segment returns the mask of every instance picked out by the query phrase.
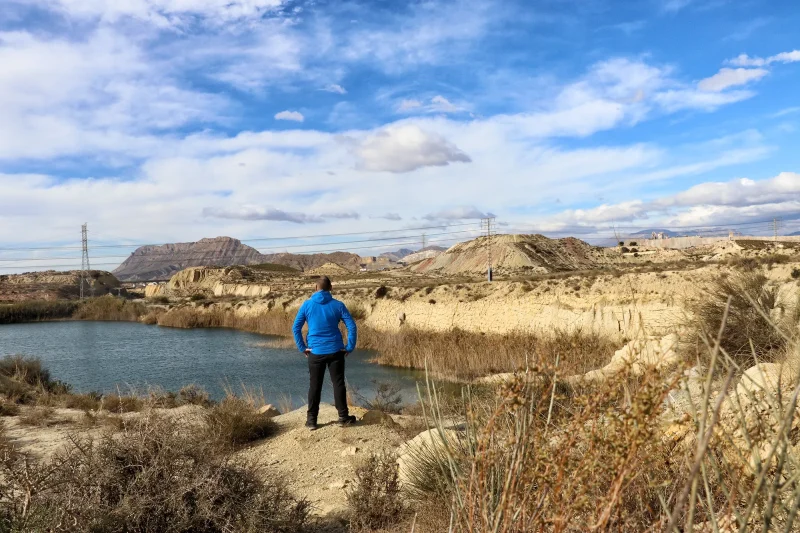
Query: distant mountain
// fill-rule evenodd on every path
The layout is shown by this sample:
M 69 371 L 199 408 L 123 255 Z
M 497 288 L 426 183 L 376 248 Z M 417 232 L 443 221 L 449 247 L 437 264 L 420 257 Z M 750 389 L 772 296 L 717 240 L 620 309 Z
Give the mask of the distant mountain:
M 113 273 L 120 281 L 137 281 L 167 279 L 179 271 L 192 266 L 224 266 L 256 264 L 269 262 L 262 254 L 252 247 L 242 244 L 239 240 L 228 237 L 204 238 L 196 242 L 167 244 L 158 246 L 143 246 L 135 250 Z
M 680 233 L 665 229 L 646 229 L 631 234 L 628 236 L 633 237 L 639 237 L 650 238 L 653 232 L 658 233 L 663 233 L 667 237 L 676 237 L 680 235 Z
M 414 253 L 414 250 L 403 248 L 396 251 L 380 253 L 380 257 L 386 257 L 392 261 L 398 261 L 411 254 Z
M 796 231 L 796 232 L 789 233 L 787 236 L 800 236 L 800 231 Z

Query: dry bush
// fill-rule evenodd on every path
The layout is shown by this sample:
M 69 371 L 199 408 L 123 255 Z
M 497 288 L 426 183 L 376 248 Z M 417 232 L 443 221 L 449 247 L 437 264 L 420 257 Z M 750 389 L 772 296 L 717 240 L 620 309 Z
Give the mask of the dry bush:
M 182 387 L 178 394 L 181 404 L 198 405 L 204 407 L 208 407 L 212 404 L 208 392 L 200 386 L 193 384 Z
M 699 339 L 698 343 L 702 344 L 703 339 L 715 339 L 727 313 L 727 319 L 720 345 L 734 360 L 747 367 L 753 362 L 753 356 L 771 359 L 786 346 L 785 334 L 781 330 L 791 331 L 795 328 L 786 328 L 787 324 L 779 324 L 775 327 L 770 318 L 780 307 L 777 296 L 777 290 L 769 285 L 769 280 L 758 270 L 737 271 L 727 276 L 720 276 L 713 282 L 706 295 L 693 309 L 695 317 L 693 322 Z M 785 314 L 791 321 L 794 316 L 793 311 Z
M 21 424 L 29 426 L 41 427 L 45 427 L 54 422 L 55 414 L 55 410 L 51 407 L 38 406 L 36 407 L 29 408 L 18 417 Z
M 20 411 L 19 405 L 10 401 L 2 400 L 0 403 L 0 417 L 10 417 L 17 416 Z
M 236 447 L 274 435 L 278 430 L 277 424 L 268 417 L 259 414 L 251 403 L 234 395 L 229 394 L 218 404 L 213 406 L 204 412 L 207 433 L 206 438 L 224 448 Z
M 110 295 L 93 298 L 83 301 L 73 315 L 73 319 L 84 320 L 107 321 L 136 321 L 147 312 L 145 305 Z
M 0 324 L 7 324 L 29 322 L 43 321 L 70 318 L 78 307 L 78 302 L 58 300 L 56 301 L 31 301 L 5 305 L 0 303 Z
M 165 419 L 152 414 L 125 423 L 119 435 L 107 434 L 98 440 L 72 438 L 69 447 L 51 460 L 38 462 L 16 450 L 7 443 L 0 443 L 0 530 L 34 532 L 57 531 L 89 531 L 98 533 L 139 532 L 155 533 L 300 532 L 309 522 L 309 504 L 293 497 L 281 480 L 266 480 L 253 465 L 237 460 Z
M 102 394 L 95 392 L 88 392 L 90 393 L 78 394 L 69 394 L 64 399 L 64 407 L 71 409 L 78 409 L 86 411 L 94 411 L 99 410 L 102 404 Z
M 129 395 L 125 396 L 117 394 L 109 394 L 102 397 L 101 407 L 109 412 L 121 414 L 131 412 L 140 412 L 145 406 L 145 400 L 134 395 Z
M 401 387 L 395 383 L 373 380 L 372 382 L 375 387 L 375 395 L 371 398 L 364 397 L 356 392 L 354 393 L 363 407 L 366 409 L 379 411 L 391 414 L 400 414 L 403 410 L 403 401 L 400 393 Z
M 68 394 L 70 386 L 52 378 L 49 372 L 42 366 L 41 361 L 35 358 L 29 358 L 17 355 L 0 358 L 0 393 L 8 400 L 15 403 L 28 404 L 35 403 L 42 394 L 52 395 Z
M 354 487 L 347 492 L 347 499 L 350 517 L 350 527 L 352 532 L 364 532 L 378 530 L 392 526 L 401 521 L 407 512 L 402 499 L 396 458 L 388 454 L 382 455 L 371 455 L 357 468 L 355 473 L 356 477 Z

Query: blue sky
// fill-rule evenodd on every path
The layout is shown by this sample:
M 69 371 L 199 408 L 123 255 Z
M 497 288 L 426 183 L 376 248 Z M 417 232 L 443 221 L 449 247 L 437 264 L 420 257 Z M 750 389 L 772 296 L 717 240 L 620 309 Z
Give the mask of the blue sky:
M 728 0 L 366 1 L 200 0 L 4 0 L 0 21 L 0 242 L 6 247 L 72 242 L 82 222 L 88 222 L 95 242 L 166 242 L 220 235 L 250 238 L 387 230 L 473 221 L 490 212 L 509 230 L 538 231 L 598 238 L 610 233 L 609 227 L 675 227 L 739 224 L 750 230 L 765 230 L 758 222 L 782 215 L 791 230 L 800 211 L 800 6 L 790 1 L 761 2 Z

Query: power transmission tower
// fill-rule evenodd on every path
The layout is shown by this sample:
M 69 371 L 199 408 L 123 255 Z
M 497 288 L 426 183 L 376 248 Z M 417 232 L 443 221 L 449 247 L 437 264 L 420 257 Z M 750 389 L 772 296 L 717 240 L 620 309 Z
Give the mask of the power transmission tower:
M 80 296 L 81 300 L 85 297 L 84 288 L 85 285 L 89 286 L 93 295 L 94 291 L 94 287 L 91 286 L 90 277 L 90 266 L 88 250 L 88 237 L 87 224 L 85 223 L 81 226 L 82 244 L 82 260 L 80 280 Z
M 422 249 L 423 251 L 426 247 L 426 243 L 427 237 L 426 233 L 423 233 L 422 236 Z
M 779 230 L 782 226 L 782 221 L 783 223 L 782 217 L 774 217 L 772 223 L 774 236 L 774 240 L 777 241 L 778 234 Z
M 481 219 L 481 230 L 487 238 L 488 260 L 487 271 L 487 279 L 490 283 L 493 279 L 493 263 L 492 254 L 491 237 L 496 234 L 495 227 L 495 217 L 487 217 Z

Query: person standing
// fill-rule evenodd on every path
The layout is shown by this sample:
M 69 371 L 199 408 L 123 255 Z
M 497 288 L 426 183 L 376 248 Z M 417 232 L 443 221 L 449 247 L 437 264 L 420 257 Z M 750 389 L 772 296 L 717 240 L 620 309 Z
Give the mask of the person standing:
M 339 415 L 338 422 L 341 426 L 352 425 L 357 419 L 349 414 L 345 380 L 345 357 L 355 349 L 357 338 L 357 327 L 345 304 L 331 297 L 332 284 L 328 276 L 320 276 L 316 282 L 316 292 L 300 308 L 293 323 L 293 334 L 298 349 L 307 356 L 310 378 L 307 419 L 306 426 L 313 430 L 318 428 L 317 423 L 321 393 L 326 369 L 329 370 L 333 386 L 335 405 Z M 339 325 L 343 321 L 347 330 L 347 344 L 345 347 Z M 308 322 L 307 342 L 303 337 L 302 328 Z

